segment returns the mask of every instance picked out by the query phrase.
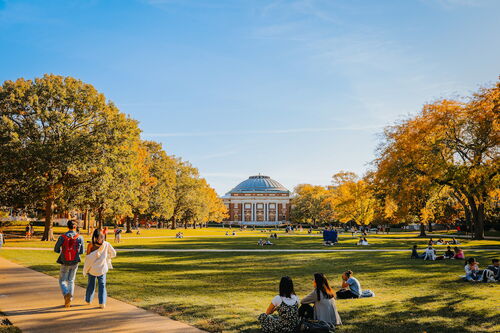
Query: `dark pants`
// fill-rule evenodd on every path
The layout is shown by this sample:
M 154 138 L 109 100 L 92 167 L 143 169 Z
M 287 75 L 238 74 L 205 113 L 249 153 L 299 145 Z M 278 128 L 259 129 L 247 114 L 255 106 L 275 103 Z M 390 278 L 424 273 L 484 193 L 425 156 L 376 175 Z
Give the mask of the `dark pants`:
M 355 294 L 350 290 L 348 289 L 343 289 L 336 292 L 337 298 L 338 299 L 346 299 L 359 298 L 359 296 Z
M 314 319 L 314 307 L 308 304 L 302 304 L 299 309 L 299 317 L 306 319 Z

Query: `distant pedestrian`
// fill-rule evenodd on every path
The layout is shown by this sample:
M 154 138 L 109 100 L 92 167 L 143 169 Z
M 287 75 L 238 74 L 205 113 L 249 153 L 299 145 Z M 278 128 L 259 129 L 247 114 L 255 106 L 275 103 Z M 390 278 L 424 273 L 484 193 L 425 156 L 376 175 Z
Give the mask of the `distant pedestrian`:
M 120 227 L 117 227 L 114 232 L 115 236 L 115 243 L 119 243 L 121 242 L 121 238 L 122 230 Z
M 65 303 L 65 307 L 70 307 L 74 289 L 74 282 L 80 260 L 80 254 L 83 254 L 84 248 L 83 249 L 84 240 L 76 231 L 76 222 L 72 220 L 67 222 L 68 231 L 59 237 L 55 245 L 54 250 L 55 252 L 60 254 L 56 262 L 62 266 L 60 267 L 59 282 Z
M 96 229 L 92 237 L 92 240 L 87 249 L 87 254 L 84 265 L 83 272 L 84 276 L 88 274 L 88 282 L 85 299 L 86 303 L 90 304 L 94 298 L 96 281 L 97 279 L 98 287 L 98 296 L 99 304 L 101 309 L 105 308 L 107 298 L 106 281 L 106 273 L 113 268 L 110 260 L 116 256 L 116 252 L 110 243 L 104 240 L 104 236 L 100 229 Z
M 31 229 L 29 225 L 27 225 L 25 229 L 25 239 L 27 240 L 31 239 Z
M 104 236 L 104 240 L 107 240 L 108 228 L 109 227 L 104 227 L 101 232 L 102 232 L 103 236 Z
M 0 249 L 1 249 L 5 241 L 4 240 L 4 235 L 2 230 L 0 228 Z

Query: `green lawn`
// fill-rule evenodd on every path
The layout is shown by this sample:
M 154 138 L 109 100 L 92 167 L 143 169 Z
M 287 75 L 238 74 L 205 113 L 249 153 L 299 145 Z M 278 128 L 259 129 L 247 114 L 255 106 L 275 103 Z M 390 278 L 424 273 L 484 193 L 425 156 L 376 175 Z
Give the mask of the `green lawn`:
M 345 325 L 338 331 L 346 332 L 500 332 L 500 284 L 471 284 L 460 281 L 459 276 L 463 274 L 463 262 L 453 260 L 429 262 L 408 259 L 408 252 L 264 253 L 202 253 L 120 252 L 114 262 L 115 269 L 108 274 L 108 288 L 111 296 L 214 332 L 258 332 L 257 315 L 264 311 L 275 294 L 281 276 L 288 275 L 293 277 L 299 297 L 305 296 L 311 289 L 312 273 L 323 271 L 337 288 L 340 284 L 340 274 L 347 269 L 352 269 L 364 288 L 374 290 L 376 298 L 338 301 L 338 309 Z M 184 231 L 185 235 L 197 236 L 182 239 L 160 238 L 127 239 L 122 246 L 158 248 L 258 248 L 254 244 L 261 235 L 248 231 L 233 237 L 225 236 L 220 230 Z M 57 276 L 56 254 L 48 251 L 4 250 L 0 252 L 2 256 L 53 276 Z M 487 251 L 466 250 L 466 255 L 474 255 L 483 266 L 500 255 L 500 241 L 482 241 L 465 244 L 492 248 Z M 423 244 L 424 240 L 413 238 L 409 235 L 369 236 L 378 247 L 407 247 L 416 242 Z M 280 237 L 277 245 L 281 248 L 322 248 L 319 237 L 305 236 Z M 169 236 L 171 231 L 143 231 L 143 237 Z M 350 234 L 342 239 L 343 247 L 350 248 Z M 79 271 L 77 283 L 83 286 L 86 284 Z
M 250 249 L 259 249 L 257 242 L 259 238 L 268 239 L 270 232 L 250 231 L 243 231 L 215 228 L 207 229 L 186 229 L 170 230 L 166 229 L 156 230 L 142 230 L 141 235 L 131 234 L 123 234 L 121 244 L 115 244 L 113 240 L 114 237 L 111 230 L 108 240 L 117 248 L 169 249 Z M 340 243 L 333 247 L 326 247 L 322 245 L 321 234 L 315 233 L 310 235 L 305 231 L 292 234 L 286 234 L 282 231 L 278 231 L 278 240 L 270 239 L 275 245 L 265 248 L 278 249 L 349 249 L 353 248 L 374 249 L 384 248 L 409 249 L 416 243 L 422 249 L 427 244 L 428 238 L 417 238 L 418 232 L 390 234 L 370 234 L 367 238 L 371 245 L 367 247 L 360 247 L 356 245 L 359 237 L 352 237 L 350 232 L 339 236 Z M 26 240 L 22 238 L 7 238 L 6 247 L 53 247 L 54 242 L 40 242 L 38 237 L 32 240 Z M 493 248 L 500 247 L 500 241 L 490 240 L 478 241 L 474 240 L 460 239 L 461 247 L 468 248 Z M 173 236 L 179 231 L 184 232 L 185 239 L 177 239 Z M 55 236 L 64 231 L 66 228 L 55 228 Z M 236 231 L 236 236 L 225 236 L 226 231 L 230 233 Z M 82 234 L 86 240 L 91 239 L 84 230 Z M 436 246 L 438 251 L 445 250 L 446 246 Z

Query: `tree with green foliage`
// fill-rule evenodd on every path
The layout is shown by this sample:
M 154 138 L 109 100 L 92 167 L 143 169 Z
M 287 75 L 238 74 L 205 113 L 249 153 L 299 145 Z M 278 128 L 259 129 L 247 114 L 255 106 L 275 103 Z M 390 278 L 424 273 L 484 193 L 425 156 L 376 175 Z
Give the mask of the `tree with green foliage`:
M 53 214 L 57 201 L 63 198 L 67 192 L 93 182 L 105 172 L 106 163 L 118 147 L 122 146 L 125 140 L 122 125 L 131 123 L 119 110 L 91 85 L 73 78 L 54 75 L 45 75 L 34 80 L 19 79 L 15 81 L 5 81 L 0 89 L 0 171 L 1 187 L 5 194 L 2 198 L 2 204 L 16 206 L 23 204 L 36 205 L 43 201 L 45 210 L 45 227 L 42 240 L 52 240 Z M 136 124 L 133 130 L 138 133 Z

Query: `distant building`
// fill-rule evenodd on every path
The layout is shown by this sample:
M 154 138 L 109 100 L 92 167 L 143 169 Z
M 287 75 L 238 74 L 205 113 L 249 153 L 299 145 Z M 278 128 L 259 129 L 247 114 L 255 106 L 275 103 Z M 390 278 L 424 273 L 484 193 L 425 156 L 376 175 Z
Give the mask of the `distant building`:
M 278 182 L 268 176 L 259 175 L 252 176 L 235 187 L 224 196 L 222 198 L 228 210 L 229 216 L 225 221 L 233 224 L 250 225 L 276 225 L 289 222 L 290 216 L 290 208 L 291 192 Z

